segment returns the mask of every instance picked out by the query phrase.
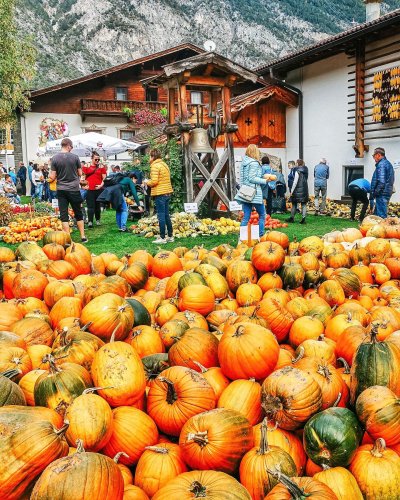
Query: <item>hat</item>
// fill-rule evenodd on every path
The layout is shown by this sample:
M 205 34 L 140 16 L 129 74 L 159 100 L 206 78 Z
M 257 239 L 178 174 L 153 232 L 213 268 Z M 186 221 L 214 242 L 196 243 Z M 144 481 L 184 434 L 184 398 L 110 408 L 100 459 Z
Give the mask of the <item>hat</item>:
M 385 149 L 381 147 L 379 147 L 374 149 L 374 154 L 381 154 L 379 155 L 385 156 Z

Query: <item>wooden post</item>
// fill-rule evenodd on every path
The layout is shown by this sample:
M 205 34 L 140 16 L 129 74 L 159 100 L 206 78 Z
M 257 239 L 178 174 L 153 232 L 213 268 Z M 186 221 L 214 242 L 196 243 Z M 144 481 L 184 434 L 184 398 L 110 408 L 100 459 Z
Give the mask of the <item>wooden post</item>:
M 357 157 L 363 158 L 365 153 L 369 148 L 364 143 L 364 113 L 365 91 L 365 44 L 362 40 L 357 43 L 356 52 L 355 84 L 356 99 L 355 102 L 355 144 L 354 149 Z
M 172 125 L 173 124 L 175 123 L 175 88 L 173 87 L 169 87 L 168 90 L 168 124 Z
M 251 247 L 251 239 L 252 241 L 251 234 L 251 224 L 249 220 L 247 227 L 247 243 L 248 247 Z
M 183 130 L 181 135 L 183 155 L 184 171 L 186 191 L 186 202 L 193 202 L 194 198 L 193 176 L 191 155 L 189 143 L 190 143 L 190 131 Z M 188 120 L 187 93 L 186 84 L 181 82 L 179 86 L 179 102 L 180 120 L 182 124 L 187 124 Z
M 228 194 L 229 199 L 233 200 L 236 193 L 236 180 L 235 169 L 234 146 L 232 132 L 225 132 L 225 146 L 228 152 L 228 167 L 227 172 Z M 222 99 L 223 121 L 225 127 L 232 123 L 230 100 L 231 98 L 231 88 L 226 85 L 222 89 Z

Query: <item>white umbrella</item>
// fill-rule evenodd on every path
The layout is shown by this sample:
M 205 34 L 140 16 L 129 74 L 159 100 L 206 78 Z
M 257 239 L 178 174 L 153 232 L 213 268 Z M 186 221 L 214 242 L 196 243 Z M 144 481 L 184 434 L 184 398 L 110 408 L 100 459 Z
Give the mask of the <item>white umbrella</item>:
M 119 154 L 129 150 L 135 150 L 142 146 L 140 144 L 110 136 L 93 132 L 90 132 L 69 137 L 73 144 L 73 148 L 72 152 L 80 157 L 90 157 L 93 151 L 98 152 L 100 156 L 106 157 Z M 48 141 L 45 146 L 39 149 L 39 154 L 49 156 L 53 155 L 61 150 L 61 143 L 62 139 L 52 141 Z

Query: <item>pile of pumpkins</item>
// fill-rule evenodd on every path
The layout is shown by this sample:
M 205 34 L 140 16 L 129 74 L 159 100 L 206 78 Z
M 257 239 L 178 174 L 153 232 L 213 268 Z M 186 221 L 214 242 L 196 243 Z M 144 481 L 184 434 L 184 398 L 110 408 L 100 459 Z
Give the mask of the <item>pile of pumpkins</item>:
M 62 224 L 59 218 L 51 216 L 36 216 L 29 218 L 18 218 L 7 225 L 0 228 L 0 234 L 4 242 L 8 244 L 16 244 L 25 241 L 32 241 L 36 242 L 41 241 L 46 233 L 52 230 L 62 230 Z
M 16 252 L 0 246 L 2 296 L 0 307 L 0 489 L 2 499 L 43 499 L 162 500 L 204 498 L 223 500 L 303 499 L 385 500 L 398 498 L 400 471 L 400 240 L 365 237 L 358 229 L 345 230 L 342 242 L 331 242 L 312 235 L 297 243 L 278 231 L 269 231 L 251 248 L 241 244 L 236 248 L 223 244 L 214 249 L 176 247 L 173 251 L 162 250 L 153 256 L 142 250 L 120 257 L 110 252 L 92 256 L 85 246 L 72 242 L 68 234 L 57 231 L 47 232 L 43 247 L 31 242 L 21 243 Z M 360 242 L 348 251 L 343 245 L 344 239 Z

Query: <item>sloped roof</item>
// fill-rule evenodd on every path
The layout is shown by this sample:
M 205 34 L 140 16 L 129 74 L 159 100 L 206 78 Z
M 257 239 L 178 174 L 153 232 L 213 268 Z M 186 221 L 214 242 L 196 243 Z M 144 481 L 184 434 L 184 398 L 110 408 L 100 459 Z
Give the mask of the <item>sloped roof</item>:
M 103 70 L 92 73 L 79 78 L 48 87 L 36 90 L 31 92 L 31 96 L 34 97 L 66 88 L 86 82 L 95 79 L 130 68 L 135 66 L 182 50 L 188 49 L 201 54 L 205 50 L 190 43 L 186 43 L 174 47 L 133 60 L 129 61 L 125 63 L 107 68 Z
M 293 92 L 288 89 L 281 88 L 275 85 L 269 85 L 263 88 L 254 90 L 250 92 L 235 97 L 231 99 L 231 112 L 237 112 L 247 107 L 255 104 L 261 101 L 274 97 L 284 103 L 291 106 L 297 106 L 298 102 L 298 96 Z
M 342 51 L 356 40 L 372 34 L 383 32 L 386 36 L 388 33 L 388 28 L 392 28 L 394 33 L 400 29 L 400 9 L 397 9 L 387 14 L 382 16 L 375 20 L 363 23 L 353 27 L 345 31 L 329 37 L 317 43 L 302 48 L 279 58 L 274 59 L 267 64 L 259 67 L 255 70 L 260 74 L 264 74 L 268 72 L 270 68 L 277 70 L 287 71 L 338 53 Z
M 164 132 L 164 128 L 166 124 L 167 123 L 163 123 L 148 128 L 142 132 L 138 134 L 135 134 L 134 138 L 133 136 L 134 142 L 144 145 L 142 144 L 147 144 L 152 140 L 159 138 L 165 135 Z

